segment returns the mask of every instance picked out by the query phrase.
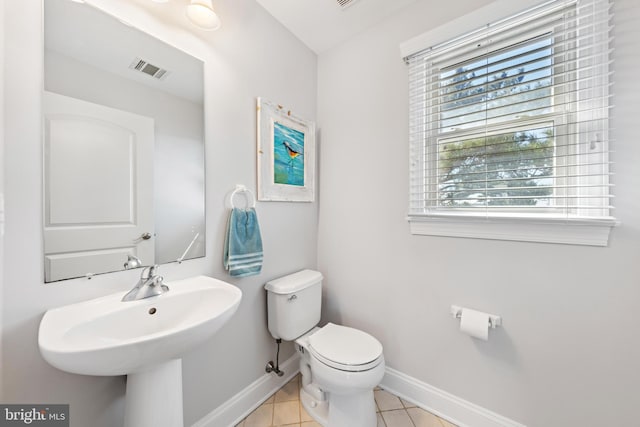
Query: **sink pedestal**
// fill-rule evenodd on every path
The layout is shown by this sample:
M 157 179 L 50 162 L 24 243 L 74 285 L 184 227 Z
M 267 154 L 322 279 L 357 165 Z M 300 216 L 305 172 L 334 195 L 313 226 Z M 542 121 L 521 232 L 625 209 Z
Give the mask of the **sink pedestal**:
M 173 359 L 173 360 L 152 366 L 148 369 L 128 374 L 126 389 L 125 427 L 183 427 L 182 375 L 181 359 Z

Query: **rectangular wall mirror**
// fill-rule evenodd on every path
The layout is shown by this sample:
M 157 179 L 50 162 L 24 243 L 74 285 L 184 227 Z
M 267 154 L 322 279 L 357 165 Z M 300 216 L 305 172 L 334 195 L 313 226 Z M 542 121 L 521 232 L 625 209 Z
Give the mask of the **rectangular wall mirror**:
M 44 93 L 43 98 L 44 152 L 44 257 L 46 282 L 116 271 L 136 265 L 139 258 L 141 265 L 160 264 L 205 256 L 204 66 L 203 62 L 89 5 L 68 0 L 45 0 L 44 5 Z

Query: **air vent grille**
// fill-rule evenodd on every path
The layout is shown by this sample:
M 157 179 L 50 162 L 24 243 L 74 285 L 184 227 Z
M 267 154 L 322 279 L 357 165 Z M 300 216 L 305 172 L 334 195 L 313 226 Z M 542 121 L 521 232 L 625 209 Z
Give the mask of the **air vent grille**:
M 152 64 L 138 57 L 136 57 L 129 67 L 130 69 L 138 71 L 160 80 L 164 79 L 170 72 L 167 70 Z
M 359 0 L 336 0 L 338 5 L 344 10 L 345 9 L 358 1 Z

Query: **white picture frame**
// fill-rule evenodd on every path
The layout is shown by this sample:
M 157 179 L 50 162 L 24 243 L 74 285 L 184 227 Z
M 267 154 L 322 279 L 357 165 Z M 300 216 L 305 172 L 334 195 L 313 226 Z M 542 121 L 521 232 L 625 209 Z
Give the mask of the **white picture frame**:
M 261 98 L 257 98 L 257 154 L 258 200 L 266 201 L 311 202 L 315 201 L 315 123 L 298 117 L 285 107 Z

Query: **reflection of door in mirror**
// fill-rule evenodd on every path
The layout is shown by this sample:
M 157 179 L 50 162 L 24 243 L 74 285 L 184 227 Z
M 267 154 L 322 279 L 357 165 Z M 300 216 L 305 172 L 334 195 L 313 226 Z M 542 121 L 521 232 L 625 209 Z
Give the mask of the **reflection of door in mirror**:
M 45 217 L 44 221 L 45 245 L 45 281 L 52 281 L 122 269 L 129 253 L 139 257 L 143 264 L 152 264 L 154 260 L 154 240 L 142 238 L 145 233 L 153 233 L 153 180 L 154 120 L 144 116 L 52 93 L 46 91 L 44 99 L 45 129 Z

